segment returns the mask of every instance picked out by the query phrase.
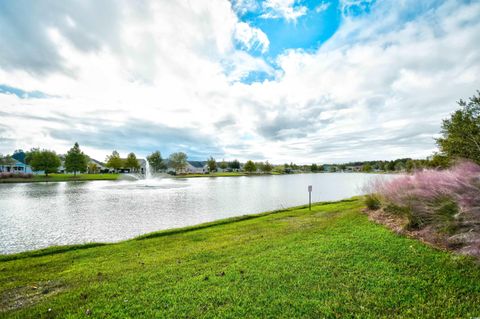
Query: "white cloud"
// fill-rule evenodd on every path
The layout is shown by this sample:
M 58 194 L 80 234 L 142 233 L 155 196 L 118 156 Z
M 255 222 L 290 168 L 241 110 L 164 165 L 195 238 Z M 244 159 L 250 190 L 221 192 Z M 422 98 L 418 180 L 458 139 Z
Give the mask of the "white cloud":
M 239 41 L 245 46 L 247 50 L 256 49 L 260 49 L 260 51 L 264 53 L 268 50 L 269 42 L 268 38 L 264 32 L 257 28 L 251 27 L 248 23 L 240 22 L 236 24 L 235 34 L 235 38 Z
M 315 12 L 319 13 L 322 12 L 326 11 L 330 6 L 332 4 L 329 2 L 322 2 L 315 8 Z
M 267 19 L 274 19 L 283 18 L 289 21 L 296 21 L 300 17 L 306 15 L 308 10 L 307 7 L 297 4 L 297 0 L 265 0 L 262 4 L 263 13 L 260 17 Z
M 347 16 L 331 39 L 315 52 L 293 50 L 283 53 L 276 61 L 281 70 L 275 70 L 262 58 L 235 47 L 239 40 L 247 50 L 268 48 L 268 38 L 259 30 L 240 22 L 228 1 L 213 1 L 111 2 L 104 12 L 114 12 L 100 27 L 95 20 L 89 25 L 89 10 L 58 5 L 45 9 L 38 4 L 30 11 L 18 7 L 12 12 L 29 13 L 28 19 L 0 16 L 1 35 L 0 46 L 10 50 L 0 50 L 0 83 L 28 91 L 42 91 L 50 97 L 39 99 L 21 99 L 12 94 L 0 94 L 0 152 L 6 153 L 18 148 L 47 147 L 63 153 L 77 140 L 90 155 L 102 160 L 115 146 L 123 153 L 133 150 L 142 156 L 158 148 L 166 155 L 178 149 L 186 150 L 193 158 L 205 158 L 211 154 L 218 158 L 269 159 L 275 162 L 319 162 L 425 156 L 435 149 L 433 137 L 439 132 L 441 120 L 456 108 L 456 100 L 473 95 L 480 82 L 480 3 L 459 5 L 457 1 L 447 1 L 440 5 L 420 5 L 415 1 L 375 3 L 371 13 L 358 17 Z M 275 79 L 249 85 L 237 81 L 253 71 L 269 73 Z M 8 21 L 13 18 L 23 22 L 22 30 L 16 29 Z M 421 13 L 412 19 L 412 6 Z M 92 32 L 101 27 L 102 33 Z

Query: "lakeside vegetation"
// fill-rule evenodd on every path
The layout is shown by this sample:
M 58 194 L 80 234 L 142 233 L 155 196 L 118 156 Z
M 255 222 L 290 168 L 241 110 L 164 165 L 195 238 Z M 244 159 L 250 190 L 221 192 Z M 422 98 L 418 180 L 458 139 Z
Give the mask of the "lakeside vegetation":
M 480 313 L 480 267 L 469 258 L 455 255 L 430 247 L 418 241 L 397 235 L 379 225 L 370 222 L 362 212 L 363 204 L 359 198 L 332 203 L 320 203 L 313 206 L 310 212 L 307 207 L 298 207 L 254 216 L 240 217 L 182 229 L 154 233 L 116 244 L 63 247 L 0 257 L 0 274 L 1 316 L 28 318 L 48 318 L 57 317 L 82 318 L 86 316 L 115 318 L 136 317 L 273 317 L 283 318 L 302 317 L 349 317 L 355 314 L 362 317 L 475 317 Z
M 371 211 L 371 216 L 375 219 L 386 224 L 400 232 L 407 233 L 431 243 L 474 256 L 480 257 L 480 90 L 477 95 L 470 98 L 468 102 L 462 100 L 458 102 L 460 108 L 452 114 L 450 118 L 443 121 L 442 128 L 442 136 L 436 140 L 441 154 L 444 159 L 445 165 L 443 170 L 418 170 L 410 175 L 405 175 L 390 181 L 379 180 L 369 186 L 366 203 Z

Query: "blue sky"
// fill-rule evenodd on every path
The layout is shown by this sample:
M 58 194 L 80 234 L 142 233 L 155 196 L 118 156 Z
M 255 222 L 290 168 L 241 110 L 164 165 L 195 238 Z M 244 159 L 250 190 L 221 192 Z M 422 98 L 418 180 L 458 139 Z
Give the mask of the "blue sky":
M 425 157 L 436 150 L 434 139 L 439 134 L 441 121 L 455 109 L 457 100 L 471 97 L 480 86 L 480 3 L 476 1 L 450 0 L 401 1 L 347 0 L 283 0 L 113 1 L 18 1 L 0 1 L 0 153 L 10 153 L 17 148 L 44 147 L 63 153 L 77 141 L 88 154 L 101 160 L 115 148 L 123 154 L 133 151 L 142 157 L 157 149 L 165 155 L 177 151 L 187 151 L 191 159 L 202 160 L 211 155 L 217 158 L 267 160 L 274 162 L 318 163 L 405 157 Z

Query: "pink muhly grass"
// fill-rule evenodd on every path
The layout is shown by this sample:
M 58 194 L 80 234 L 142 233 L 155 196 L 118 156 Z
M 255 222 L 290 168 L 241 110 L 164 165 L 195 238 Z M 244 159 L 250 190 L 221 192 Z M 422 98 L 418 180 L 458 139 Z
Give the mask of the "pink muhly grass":
M 403 175 L 390 180 L 378 179 L 367 185 L 366 190 L 370 193 L 376 194 L 385 205 L 391 205 L 405 209 L 412 215 L 408 217 L 422 225 L 444 221 L 448 219 L 456 221 L 456 226 L 472 229 L 480 229 L 480 166 L 472 162 L 463 161 L 446 170 L 429 170 L 418 171 L 411 175 Z

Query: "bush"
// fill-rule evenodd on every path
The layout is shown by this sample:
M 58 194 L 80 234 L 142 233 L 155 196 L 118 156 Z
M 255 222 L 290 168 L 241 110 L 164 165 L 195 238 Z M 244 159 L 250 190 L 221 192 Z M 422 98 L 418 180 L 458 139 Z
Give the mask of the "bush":
M 369 192 L 379 194 L 387 212 L 407 217 L 411 228 L 422 228 L 431 224 L 437 230 L 449 232 L 458 230 L 473 231 L 480 231 L 480 167 L 472 162 L 460 162 L 450 169 L 446 170 L 426 170 L 417 172 L 412 175 L 403 175 L 392 180 L 378 179 L 368 186 Z
M 14 172 L 0 172 L 0 179 L 19 178 L 32 178 L 33 176 L 33 174 L 32 173 Z
M 380 208 L 381 206 L 381 202 L 379 198 L 375 195 L 374 194 L 370 194 L 365 196 L 365 203 L 368 209 L 371 210 L 376 210 Z

